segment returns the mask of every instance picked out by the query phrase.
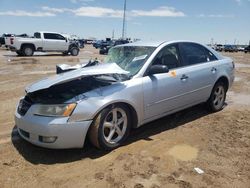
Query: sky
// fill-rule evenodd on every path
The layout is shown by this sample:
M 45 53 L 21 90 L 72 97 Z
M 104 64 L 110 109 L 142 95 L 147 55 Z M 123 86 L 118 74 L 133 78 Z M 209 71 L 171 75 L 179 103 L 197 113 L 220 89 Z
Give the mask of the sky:
M 135 38 L 145 40 L 191 40 L 203 43 L 242 44 L 248 44 L 250 40 L 250 0 L 127 0 L 126 25 L 126 37 Z M 64 33 L 75 34 L 83 38 L 94 37 L 98 39 L 103 39 L 107 37 L 111 37 L 114 30 L 115 38 L 120 38 L 122 34 L 122 25 L 124 0 L 0 0 L 0 34 L 5 33 L 11 33 L 18 34 L 27 33 L 31 35 L 37 31 L 54 31 Z

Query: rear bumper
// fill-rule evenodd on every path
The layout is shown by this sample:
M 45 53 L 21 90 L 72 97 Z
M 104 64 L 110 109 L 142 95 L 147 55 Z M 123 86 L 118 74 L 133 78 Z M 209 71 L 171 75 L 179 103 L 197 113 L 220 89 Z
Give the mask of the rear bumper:
M 27 114 L 23 116 L 19 115 L 16 111 L 15 118 L 15 122 L 19 133 L 22 138 L 35 145 L 47 148 L 61 149 L 72 148 L 82 148 L 84 144 L 88 129 L 92 122 L 93 121 L 73 122 L 69 122 L 67 117 L 60 118 L 48 117 L 37 116 L 33 115 L 31 116 Z M 41 141 L 41 137 L 54 137 L 57 139 L 52 143 L 45 143 L 42 139 Z
M 9 48 L 10 50 L 15 52 L 16 51 L 18 50 L 14 47 L 13 46 L 9 46 Z

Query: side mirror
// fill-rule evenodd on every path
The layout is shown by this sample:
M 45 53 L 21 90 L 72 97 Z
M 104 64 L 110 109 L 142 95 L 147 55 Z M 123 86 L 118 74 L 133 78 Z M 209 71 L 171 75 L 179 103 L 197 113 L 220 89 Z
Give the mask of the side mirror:
M 67 38 L 65 39 L 66 43 L 68 42 Z
M 165 65 L 152 65 L 148 71 L 148 75 L 160 74 L 163 73 L 168 73 L 169 71 L 168 67 Z

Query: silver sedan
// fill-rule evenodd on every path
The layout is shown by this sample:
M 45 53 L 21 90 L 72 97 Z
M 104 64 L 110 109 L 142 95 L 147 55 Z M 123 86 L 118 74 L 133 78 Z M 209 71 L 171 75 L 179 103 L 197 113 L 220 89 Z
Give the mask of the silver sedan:
M 104 150 L 110 150 L 120 146 L 128 136 L 131 128 L 136 128 L 144 124 L 180 110 L 202 103 L 206 103 L 208 108 L 214 112 L 223 109 L 227 91 L 234 81 L 234 63 L 230 58 L 224 57 L 206 46 L 191 41 L 172 41 L 170 42 L 159 42 L 149 43 L 137 42 L 114 47 L 110 50 L 105 63 L 85 68 L 74 70 L 41 80 L 27 87 L 25 96 L 20 101 L 15 112 L 15 120 L 20 136 L 26 140 L 36 145 L 48 148 L 82 148 L 87 136 L 93 145 Z

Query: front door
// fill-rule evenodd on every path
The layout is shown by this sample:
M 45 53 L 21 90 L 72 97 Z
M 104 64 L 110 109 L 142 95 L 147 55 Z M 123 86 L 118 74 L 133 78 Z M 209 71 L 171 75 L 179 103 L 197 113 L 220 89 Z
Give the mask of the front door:
M 144 105 L 144 115 L 146 120 L 153 118 L 182 107 L 187 99 L 183 95 L 186 91 L 186 82 L 182 80 L 183 71 L 180 67 L 180 58 L 177 45 L 171 45 L 163 48 L 156 56 L 153 61 L 152 65 L 160 64 L 163 65 L 167 65 L 169 69 L 168 73 L 157 74 L 151 75 L 146 75 L 143 79 Z
M 67 51 L 68 49 L 68 44 L 66 38 L 59 34 L 53 33 L 44 33 L 43 50 L 46 51 Z

